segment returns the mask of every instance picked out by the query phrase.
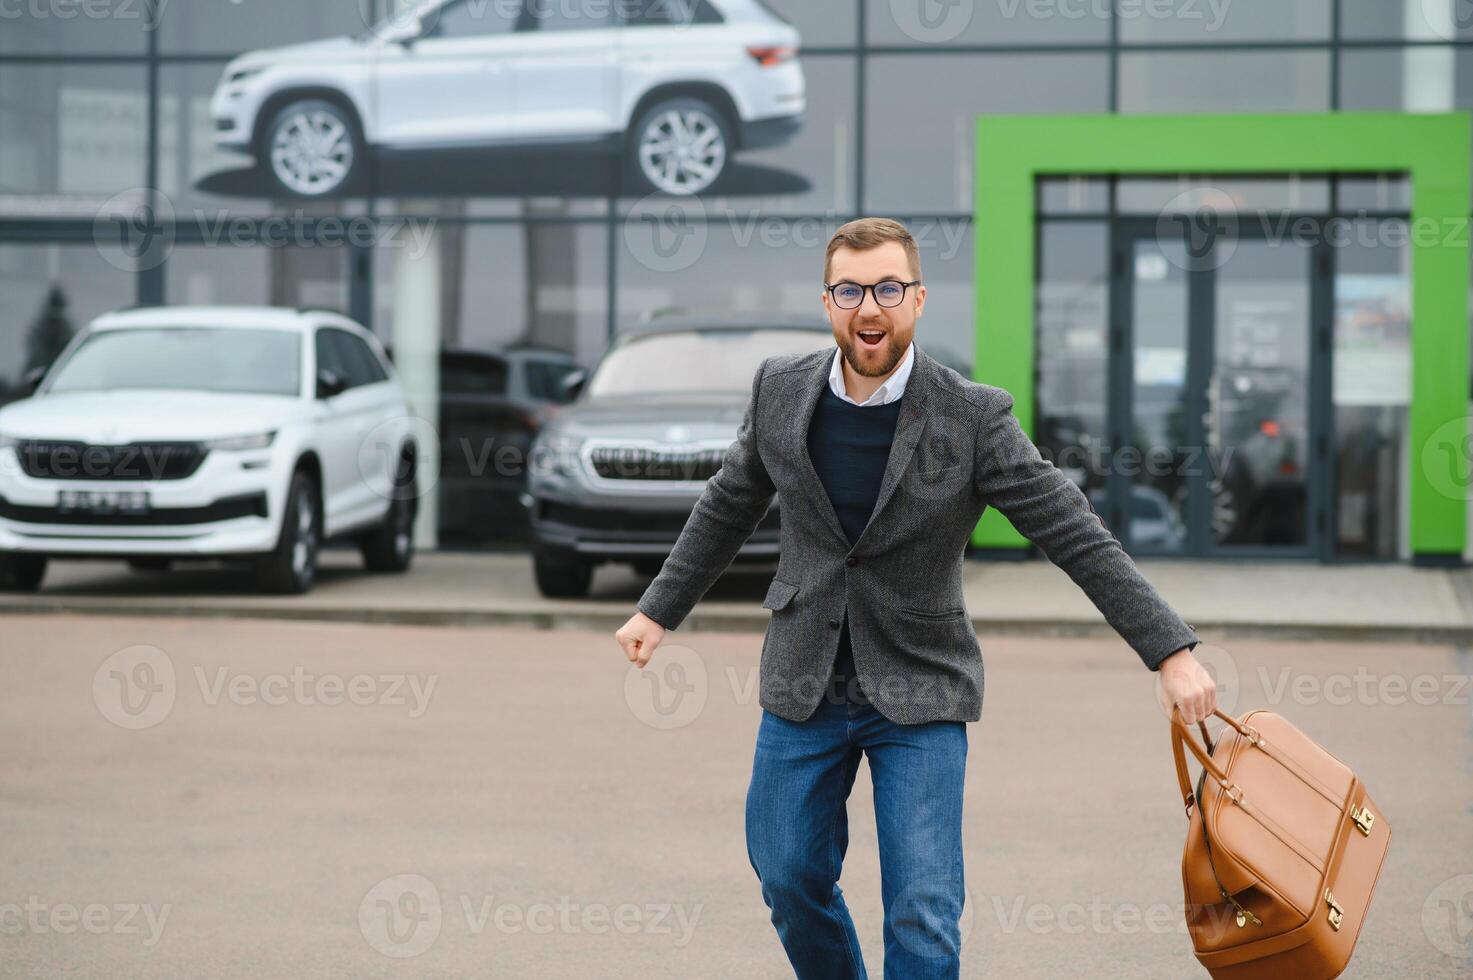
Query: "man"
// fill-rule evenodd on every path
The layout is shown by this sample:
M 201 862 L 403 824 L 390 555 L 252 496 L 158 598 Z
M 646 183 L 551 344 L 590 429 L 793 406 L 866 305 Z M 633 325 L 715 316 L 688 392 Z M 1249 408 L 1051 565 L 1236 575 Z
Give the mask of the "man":
M 1215 683 L 1190 652 L 1197 635 L 1161 599 L 1092 510 L 1083 492 L 1040 454 L 1011 413 L 1012 397 L 1003 389 L 972 381 L 938 363 L 912 341 L 926 298 L 916 243 L 901 223 L 865 217 L 840 227 L 827 246 L 822 297 L 837 347 L 765 360 L 758 371 L 740 432 L 699 499 L 670 556 L 615 637 L 631 662 L 643 668 L 668 629 L 675 629 L 725 568 L 779 494 L 782 532 L 779 567 L 762 606 L 772 610 L 760 664 L 761 717 L 746 804 L 747 850 L 773 921 L 799 980 L 866 977 L 859 942 L 837 883 L 847 843 L 846 801 L 862 754 L 871 769 L 881 864 L 886 978 L 957 977 L 964 892 L 961 829 L 967 722 L 980 719 L 983 680 L 980 650 L 961 596 L 961 565 L 965 545 L 985 506 L 995 506 L 1076 582 L 1159 679 L 1163 712 L 1178 703 L 1189 725 L 1216 708 Z

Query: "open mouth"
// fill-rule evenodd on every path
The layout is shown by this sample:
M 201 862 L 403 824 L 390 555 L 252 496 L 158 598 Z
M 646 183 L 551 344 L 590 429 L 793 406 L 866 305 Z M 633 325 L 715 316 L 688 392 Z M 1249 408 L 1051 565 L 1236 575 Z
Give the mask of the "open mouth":
M 885 332 L 881 330 L 860 330 L 857 335 L 863 348 L 870 349 L 876 349 L 881 346 L 885 338 Z

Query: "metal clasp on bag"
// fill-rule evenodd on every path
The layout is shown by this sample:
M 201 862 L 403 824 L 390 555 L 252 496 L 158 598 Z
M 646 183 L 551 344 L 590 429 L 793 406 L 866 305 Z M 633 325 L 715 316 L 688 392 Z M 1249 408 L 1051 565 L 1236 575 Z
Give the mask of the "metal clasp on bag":
M 1343 919 L 1344 912 L 1342 907 L 1337 903 L 1328 887 L 1325 892 L 1325 899 L 1329 908 L 1328 915 L 1328 921 L 1332 928 L 1337 931 L 1340 929 Z
M 1373 813 L 1365 806 L 1357 806 L 1352 808 L 1350 815 L 1352 820 L 1363 835 L 1369 836 L 1375 818 Z

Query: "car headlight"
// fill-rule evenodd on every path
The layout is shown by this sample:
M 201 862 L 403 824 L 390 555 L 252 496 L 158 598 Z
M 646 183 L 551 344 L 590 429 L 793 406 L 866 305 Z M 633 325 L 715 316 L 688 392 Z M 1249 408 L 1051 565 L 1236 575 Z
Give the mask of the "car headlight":
M 255 66 L 237 70 L 232 72 L 227 75 L 226 82 L 229 85 L 235 85 L 240 84 L 260 74 L 265 70 L 265 66 Z
M 267 432 L 244 436 L 231 437 L 205 441 L 201 444 L 206 450 L 242 451 L 266 448 L 270 446 L 276 433 L 276 429 Z
M 572 476 L 578 465 L 579 454 L 582 444 L 581 438 L 555 433 L 545 432 L 539 435 L 533 446 L 531 457 L 531 471 L 534 476 Z

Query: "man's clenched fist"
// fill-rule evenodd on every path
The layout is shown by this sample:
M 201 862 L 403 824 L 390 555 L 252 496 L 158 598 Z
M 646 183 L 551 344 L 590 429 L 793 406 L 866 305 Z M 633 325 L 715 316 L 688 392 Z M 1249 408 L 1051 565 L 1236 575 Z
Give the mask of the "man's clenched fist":
M 652 654 L 663 638 L 665 629 L 642 612 L 636 612 L 625 624 L 616 631 L 615 638 L 625 653 L 627 658 L 638 667 L 642 668 L 646 666 Z
M 1158 698 L 1163 712 L 1170 719 L 1174 705 L 1180 705 L 1183 722 L 1190 725 L 1209 717 L 1218 706 L 1216 684 L 1212 676 L 1196 659 L 1190 649 L 1184 647 L 1163 660 L 1158 669 Z

